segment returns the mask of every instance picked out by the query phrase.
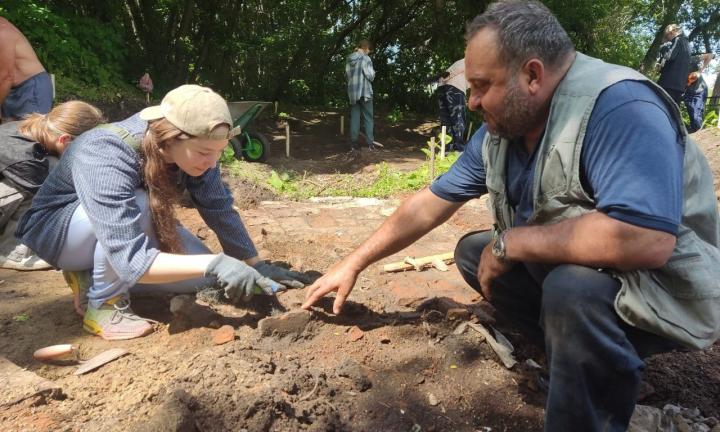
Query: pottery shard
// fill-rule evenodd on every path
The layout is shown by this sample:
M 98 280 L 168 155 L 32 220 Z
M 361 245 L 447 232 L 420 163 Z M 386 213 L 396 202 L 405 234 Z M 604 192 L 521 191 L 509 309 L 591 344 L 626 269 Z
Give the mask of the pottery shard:
M 221 345 L 234 340 L 235 336 L 235 331 L 233 327 L 229 325 L 222 325 L 218 330 L 213 331 L 212 340 L 215 345 Z
M 348 334 L 348 337 L 350 341 L 354 342 L 359 340 L 363 338 L 364 336 L 364 331 L 362 330 L 357 326 L 353 326 L 350 330 Z

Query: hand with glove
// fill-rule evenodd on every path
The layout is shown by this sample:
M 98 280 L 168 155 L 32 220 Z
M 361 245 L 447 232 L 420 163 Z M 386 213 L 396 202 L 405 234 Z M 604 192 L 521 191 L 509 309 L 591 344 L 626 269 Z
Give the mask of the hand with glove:
M 302 288 L 306 285 L 312 283 L 312 280 L 302 273 L 294 271 L 273 265 L 266 261 L 260 261 L 252 265 L 259 273 L 268 278 L 283 285 L 286 288 Z
M 205 272 L 205 277 L 215 277 L 220 288 L 224 290 L 225 295 L 229 301 L 235 304 L 241 301 L 248 301 L 254 294 L 261 293 L 269 295 L 274 295 L 277 291 L 281 290 L 283 286 L 269 278 L 264 276 L 255 269 L 241 261 L 221 253 L 220 252 L 208 265 Z

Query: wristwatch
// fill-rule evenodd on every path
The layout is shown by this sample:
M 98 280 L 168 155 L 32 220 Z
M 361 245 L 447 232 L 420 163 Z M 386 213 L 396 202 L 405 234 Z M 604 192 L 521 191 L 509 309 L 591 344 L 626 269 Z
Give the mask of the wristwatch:
M 492 248 L 492 254 L 496 257 L 501 260 L 505 260 L 506 254 L 506 246 L 504 241 L 507 230 L 501 232 L 497 231 L 495 232 L 493 245 Z

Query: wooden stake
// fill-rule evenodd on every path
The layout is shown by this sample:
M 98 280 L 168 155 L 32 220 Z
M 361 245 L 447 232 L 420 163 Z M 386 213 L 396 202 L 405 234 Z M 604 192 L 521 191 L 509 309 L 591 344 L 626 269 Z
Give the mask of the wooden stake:
M 429 179 L 430 183 L 432 183 L 434 179 L 435 175 L 435 137 L 431 137 L 430 144 L 430 152 L 429 175 Z
M 442 126 L 441 130 L 441 134 L 440 141 L 441 139 L 440 147 L 441 149 L 440 158 L 443 159 L 445 158 L 445 141 L 446 135 L 447 129 L 446 131 L 446 126 Z
M 383 272 L 395 272 L 413 269 L 419 270 L 426 266 L 431 265 L 436 261 L 442 262 L 448 264 L 454 262 L 454 252 L 448 252 L 446 253 L 440 254 L 416 258 L 406 257 L 405 260 L 398 262 L 390 263 L 383 266 Z
M 275 101 L 274 104 L 274 114 L 277 114 L 278 112 L 278 101 Z
M 290 127 L 289 122 L 286 122 L 285 126 L 286 136 L 286 157 L 289 158 L 290 156 Z
M 146 92 L 146 105 L 150 106 L 150 93 L 148 92 Z
M 470 140 L 470 137 L 472 133 L 473 122 L 471 121 L 469 125 L 468 131 L 467 133 L 466 142 Z
M 340 118 L 340 135 L 343 136 L 344 136 L 344 115 L 341 115 Z

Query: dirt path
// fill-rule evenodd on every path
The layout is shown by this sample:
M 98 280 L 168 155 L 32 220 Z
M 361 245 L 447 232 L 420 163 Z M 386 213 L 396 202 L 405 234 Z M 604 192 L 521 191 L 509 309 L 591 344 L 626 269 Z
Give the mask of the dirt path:
M 72 308 L 69 292 L 59 272 L 20 273 L 0 269 L 0 355 L 57 384 L 63 389 L 60 398 L 35 397 L 0 411 L 1 430 L 90 430 L 311 431 L 542 431 L 544 397 L 540 375 L 521 363 L 530 358 L 544 365 L 544 355 L 503 323 L 494 323 L 514 344 L 519 365 L 508 371 L 474 330 L 454 334 L 459 321 L 450 319 L 445 313 L 451 298 L 475 312 L 475 321 L 493 323 L 478 295 L 464 284 L 453 265 L 446 274 L 435 270 L 385 274 L 375 265 L 362 274 L 343 315 L 331 315 L 329 298 L 308 317 L 299 314 L 286 331 L 268 335 L 265 317 L 296 309 L 304 296 L 302 289 L 279 294 L 275 302 L 257 298 L 246 309 L 217 304 L 211 308 L 219 315 L 203 323 L 169 313 L 170 298 L 133 298 L 137 313 L 160 321 L 156 333 L 138 340 L 110 343 L 85 334 Z M 322 200 L 310 202 L 267 201 L 267 191 L 255 190 L 241 213 L 262 255 L 308 272 L 322 272 L 372 232 L 399 203 L 393 200 Z M 698 408 L 707 416 L 720 417 L 720 344 L 704 352 L 667 354 L 649 359 L 643 403 L 661 407 L 667 402 Z M 413 246 L 382 262 L 397 261 L 408 255 L 421 256 L 451 251 L 459 237 L 471 230 L 487 228 L 491 222 L 483 202 L 477 200 L 462 208 L 450 221 Z M 35 348 L 61 343 L 77 344 L 85 358 L 111 347 L 125 347 L 130 354 L 88 375 L 74 376 L 75 366 L 42 365 L 31 358 Z M 181 209 L 181 221 L 216 251 L 218 242 L 192 209 Z M 700 138 L 718 174 L 720 137 L 708 134 Z M 227 323 L 235 328 L 235 340 L 223 345 L 213 344 L 214 327 Z M 424 304 L 432 296 L 445 299 Z

